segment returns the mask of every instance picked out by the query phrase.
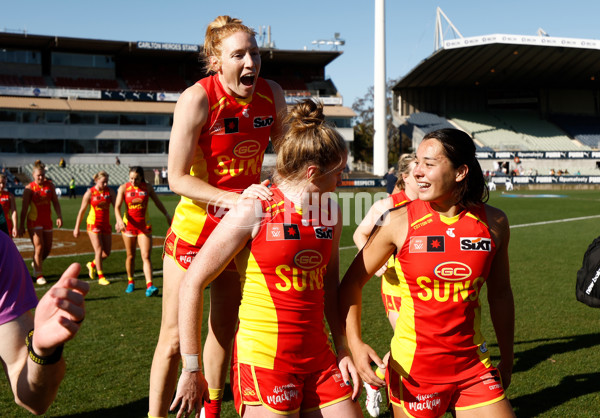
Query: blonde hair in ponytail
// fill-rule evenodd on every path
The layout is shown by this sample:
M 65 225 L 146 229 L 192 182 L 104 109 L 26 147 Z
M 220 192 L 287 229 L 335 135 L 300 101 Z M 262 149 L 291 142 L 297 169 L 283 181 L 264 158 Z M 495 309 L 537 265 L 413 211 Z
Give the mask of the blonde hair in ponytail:
M 295 105 L 290 111 L 284 121 L 284 125 L 288 130 L 284 137 L 279 143 L 276 150 L 277 156 L 275 178 L 275 182 L 300 180 L 304 175 L 305 169 L 312 164 L 318 168 L 319 175 L 325 174 L 331 169 L 338 166 L 343 160 L 347 154 L 347 147 L 343 138 L 335 128 L 325 121 L 322 104 L 311 99 L 307 99 Z
M 239 31 L 245 32 L 255 37 L 257 32 L 242 23 L 242 20 L 225 15 L 216 18 L 208 25 L 205 36 L 203 55 L 203 59 L 206 67 L 207 73 L 218 71 L 218 65 L 211 63 L 210 58 L 213 57 L 220 59 L 222 51 L 222 40 Z

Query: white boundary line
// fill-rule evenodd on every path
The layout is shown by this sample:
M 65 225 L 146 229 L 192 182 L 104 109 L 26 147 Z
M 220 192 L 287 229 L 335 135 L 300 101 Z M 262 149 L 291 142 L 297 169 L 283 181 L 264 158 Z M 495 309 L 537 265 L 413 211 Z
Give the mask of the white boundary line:
M 558 220 L 546 221 L 533 223 L 514 225 L 509 226 L 511 229 L 527 227 L 544 225 L 558 223 L 572 222 L 574 221 L 587 220 L 591 219 L 600 218 L 600 215 L 591 215 L 593 216 L 588 216 L 573 218 L 569 218 Z M 348 246 L 346 247 L 340 247 L 340 250 L 356 249 L 356 246 Z
M 568 218 L 560 220 L 547 221 L 532 223 L 516 225 L 513 225 L 510 227 L 511 229 L 524 227 L 544 225 L 558 223 L 571 222 L 575 221 L 592 219 L 600 217 L 600 215 L 593 215 L 591 216 L 580 217 L 574 218 Z
M 567 218 L 559 220 L 546 221 L 533 223 L 515 225 L 511 225 L 510 228 L 513 229 L 533 226 L 548 225 L 548 224 L 561 223 L 600 218 L 600 215 L 592 215 L 590 216 L 579 217 L 573 218 Z M 74 255 L 51 255 L 47 258 L 55 258 L 71 256 L 78 256 L 93 255 L 93 253 L 81 253 Z M 357 250 L 356 246 L 348 246 L 344 247 L 340 247 L 339 251 L 353 249 Z M 111 252 L 122 252 L 126 250 L 124 249 L 120 250 L 114 250 Z M 154 246 L 151 248 L 159 248 L 163 246 Z M 152 237 L 155 238 L 165 238 L 163 237 Z

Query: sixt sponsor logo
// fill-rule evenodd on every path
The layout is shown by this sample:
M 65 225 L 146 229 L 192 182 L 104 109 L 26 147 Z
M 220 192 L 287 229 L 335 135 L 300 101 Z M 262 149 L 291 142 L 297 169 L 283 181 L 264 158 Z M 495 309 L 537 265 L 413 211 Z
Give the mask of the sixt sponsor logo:
M 327 239 L 331 240 L 333 237 L 333 228 L 331 227 L 313 227 L 315 231 L 315 237 L 318 239 Z
M 459 248 L 463 251 L 480 251 L 491 252 L 491 239 L 478 237 L 461 237 L 460 241 L 461 247 Z
M 275 119 L 271 116 L 264 116 L 262 117 L 258 117 L 254 118 L 253 123 L 254 128 L 261 128 L 268 127 L 272 125 Z

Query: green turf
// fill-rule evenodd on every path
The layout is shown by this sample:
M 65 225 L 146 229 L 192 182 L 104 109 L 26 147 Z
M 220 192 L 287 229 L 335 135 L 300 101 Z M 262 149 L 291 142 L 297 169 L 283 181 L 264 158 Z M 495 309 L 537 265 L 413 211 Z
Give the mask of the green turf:
M 512 383 L 508 395 L 518 417 L 593 417 L 600 416 L 600 312 L 575 301 L 574 290 L 575 277 L 587 245 L 600 233 L 600 218 L 524 226 L 520 225 L 597 215 L 600 199 L 597 190 L 581 191 L 561 191 L 568 198 L 506 198 L 499 192 L 493 192 L 490 203 L 504 210 L 508 215 L 512 226 L 510 247 L 511 275 L 516 307 L 515 363 Z M 105 273 L 115 283 L 104 288 L 92 282 L 86 304 L 88 315 L 80 334 L 66 346 L 67 373 L 56 401 L 46 415 L 54 417 L 146 417 L 149 371 L 159 327 L 161 298 L 146 298 L 142 289 L 130 295 L 124 294 L 125 284 L 124 252 L 114 252 L 105 263 Z M 364 289 L 363 336 L 382 356 L 386 351 L 392 334 L 379 295 L 379 280 L 372 279 Z M 14 405 L 8 384 L 2 379 L 0 393 L 0 417 L 21 417 L 29 414 Z M 87 257 L 52 258 L 43 265 L 48 279 L 53 283 L 69 262 L 89 262 Z M 483 291 L 481 296 L 484 309 L 482 324 L 494 361 L 498 361 L 498 353 Z M 81 201 L 62 198 L 61 202 L 66 228 L 72 228 Z M 150 209 L 156 236 L 164 236 L 166 225 L 164 218 L 151 203 Z M 155 284 L 162 289 L 160 249 L 155 249 L 152 256 L 156 276 Z M 345 271 L 356 252 L 352 247 L 341 251 L 341 272 Z M 341 248 L 352 246 L 353 224 L 344 228 Z M 228 391 L 222 417 L 236 417 Z M 171 214 L 177 202 L 176 196 L 160 196 Z M 141 260 L 137 257 L 137 272 L 141 275 Z M 532 194 L 551 193 L 545 192 L 514 192 Z

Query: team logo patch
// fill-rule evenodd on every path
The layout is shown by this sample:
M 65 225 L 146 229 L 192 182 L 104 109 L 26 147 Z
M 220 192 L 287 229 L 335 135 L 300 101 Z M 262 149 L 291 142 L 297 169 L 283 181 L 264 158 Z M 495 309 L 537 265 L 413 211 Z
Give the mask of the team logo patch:
M 261 146 L 259 142 L 255 140 L 246 140 L 234 146 L 233 152 L 236 157 L 241 158 L 250 158 L 258 154 L 261 150 Z
M 487 238 L 475 237 L 461 237 L 460 240 L 461 248 L 460 246 L 461 251 L 478 251 L 491 252 L 491 239 Z
M 471 276 L 472 270 L 469 266 L 461 262 L 449 261 L 437 265 L 434 270 L 435 275 L 439 278 L 446 281 L 460 281 L 466 279 Z
M 224 128 L 225 134 L 229 134 L 238 133 L 239 131 L 239 120 L 236 116 L 235 118 L 225 118 L 224 121 Z
M 253 124 L 254 128 L 261 128 L 268 127 L 272 125 L 275 119 L 271 116 L 262 116 L 260 117 L 255 117 L 253 121 Z
M 445 252 L 445 236 L 418 236 L 416 237 L 411 237 L 409 249 L 409 253 L 420 253 L 441 252 Z
M 318 239 L 327 239 L 331 240 L 333 237 L 333 228 L 331 227 L 313 227 L 315 231 L 315 237 Z
M 298 224 L 273 223 L 268 223 L 267 228 L 266 237 L 267 241 L 300 240 L 300 235 Z
M 312 270 L 318 267 L 323 261 L 323 257 L 318 251 L 310 249 L 306 249 L 297 253 L 294 258 L 294 263 L 299 267 L 304 270 Z

